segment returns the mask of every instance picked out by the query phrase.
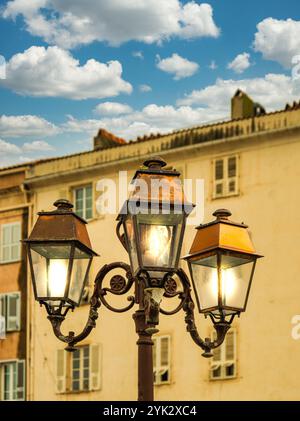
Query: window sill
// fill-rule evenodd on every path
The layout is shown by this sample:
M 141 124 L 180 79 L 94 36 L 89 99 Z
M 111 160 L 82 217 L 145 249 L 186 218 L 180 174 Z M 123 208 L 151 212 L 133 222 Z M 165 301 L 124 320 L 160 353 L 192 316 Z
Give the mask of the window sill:
M 236 192 L 238 193 L 227 194 L 220 196 L 214 196 L 210 199 L 213 201 L 216 200 L 229 198 L 236 197 L 240 196 L 241 194 L 240 192 Z
M 211 382 L 222 381 L 234 380 L 239 378 L 238 377 L 236 374 L 235 376 L 229 377 L 212 378 L 209 378 L 210 383 Z
M 1 261 L 0 260 L 0 265 L 6 265 L 10 264 L 19 263 L 23 261 L 21 260 L 23 259 L 19 258 L 17 260 Z

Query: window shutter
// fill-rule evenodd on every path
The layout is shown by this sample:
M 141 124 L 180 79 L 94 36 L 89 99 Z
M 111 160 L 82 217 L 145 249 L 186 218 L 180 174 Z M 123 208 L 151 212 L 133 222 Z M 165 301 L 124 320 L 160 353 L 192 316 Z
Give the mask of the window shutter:
M 66 351 L 63 349 L 59 349 L 56 353 L 56 393 L 64 393 L 66 390 Z
M 98 344 L 92 344 L 94 345 L 90 345 L 90 390 L 97 390 L 101 389 L 101 346 Z
M 162 337 L 161 340 L 161 366 L 169 366 L 169 337 Z
M 11 234 L 10 227 L 11 229 L 10 225 L 4 225 L 2 226 L 1 235 L 1 261 L 9 261 L 10 259 L 10 247 L 9 245 L 10 243 Z
M 17 383 L 16 387 L 17 395 L 17 400 L 25 400 L 25 382 L 26 384 L 25 377 L 25 362 L 24 360 L 21 360 L 17 361 Z
M 234 346 L 234 332 L 232 331 L 230 332 L 228 332 L 226 338 L 226 358 L 227 362 L 229 359 L 230 361 L 235 359 Z
M 21 224 L 19 223 L 12 225 L 11 230 L 11 244 L 12 242 L 11 249 L 11 260 L 19 260 L 20 258 L 21 242 L 20 244 L 21 236 Z
M 7 297 L 7 331 L 13 331 L 20 330 L 20 294 L 18 293 L 14 293 L 12 294 L 8 294 Z
M 4 339 L 5 338 L 6 330 L 6 296 L 4 295 L 0 295 L 0 339 Z
M 161 337 L 160 342 L 160 350 L 161 354 L 160 359 L 160 381 L 161 383 L 170 381 L 170 337 L 166 336 L 167 337 Z

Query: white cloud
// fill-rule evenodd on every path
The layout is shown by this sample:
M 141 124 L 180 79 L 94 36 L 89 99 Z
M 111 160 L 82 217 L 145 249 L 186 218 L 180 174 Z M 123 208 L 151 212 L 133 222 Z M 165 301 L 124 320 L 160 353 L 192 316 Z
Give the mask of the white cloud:
M 0 139 L 0 156 L 4 155 L 3 154 L 7 155 L 8 154 L 19 154 L 21 151 L 21 149 L 16 145 L 12 143 L 5 141 L 2 139 Z
M 134 51 L 133 53 L 132 51 L 132 56 L 136 58 L 138 58 L 142 60 L 144 59 L 144 56 L 142 52 L 140 51 Z
M 25 142 L 22 147 L 23 151 L 26 152 L 31 152 L 52 151 L 55 149 L 50 144 L 45 141 L 41 140 L 38 140 L 30 142 Z
M 80 66 L 79 61 L 74 58 L 70 53 L 57 47 L 39 47 L 34 46 L 18 54 L 14 55 L 9 61 L 6 68 L 7 78 L 1 83 L 20 94 L 33 96 L 56 97 L 62 97 L 77 100 L 91 98 L 102 98 L 115 96 L 124 93 L 129 94 L 132 90 L 132 86 L 127 82 L 122 79 L 122 66 L 120 62 L 116 61 L 111 61 L 106 64 L 97 61 L 93 59 L 88 60 L 84 65 Z
M 292 66 L 292 57 L 300 53 L 300 21 L 296 21 L 292 19 L 280 20 L 269 17 L 260 22 L 257 26 L 257 31 L 255 35 L 254 46 L 255 51 L 262 53 L 264 59 L 276 61 L 288 69 Z
M 43 157 L 40 152 L 48 152 L 55 150 L 45 141 L 38 141 L 26 142 L 22 145 L 19 146 L 13 143 L 0 139 L 0 167 L 31 161 L 35 159 L 40 159 Z
M 144 93 L 149 92 L 153 91 L 152 90 L 151 86 L 150 86 L 146 84 L 143 84 L 139 85 L 139 91 Z
M 157 62 L 156 64 L 159 69 L 165 72 L 169 73 L 173 75 L 175 80 L 180 80 L 178 79 L 189 77 L 195 74 L 199 68 L 199 65 L 195 62 L 190 61 L 186 59 L 175 53 L 170 57 L 162 59 L 157 55 Z
M 244 53 L 238 54 L 234 59 L 234 60 L 229 63 L 227 67 L 229 68 L 227 69 L 232 69 L 234 72 L 239 74 L 243 73 L 246 69 L 250 67 L 251 63 L 250 62 L 250 54 L 245 52 Z
M 10 116 L 4 115 L 0 115 L 0 135 L 7 137 L 15 137 L 38 136 L 50 136 L 58 133 L 59 131 L 58 127 L 44 119 L 40 117 L 33 115 L 14 115 Z
M 95 113 L 101 115 L 118 115 L 131 113 L 132 109 L 129 105 L 115 102 L 105 102 L 97 105 L 94 110 Z
M 174 107 L 170 105 L 160 106 L 156 104 L 150 104 L 140 110 L 137 110 L 125 115 L 119 116 L 105 117 L 98 119 L 78 120 L 69 115 L 69 120 L 63 125 L 63 129 L 67 132 L 80 132 L 84 133 L 88 132 L 92 137 L 98 131 L 100 127 L 104 128 L 125 139 L 134 139 L 138 136 L 153 133 L 166 133 L 171 132 L 175 129 L 199 125 L 203 122 L 220 118 L 224 115 L 223 111 L 214 110 L 213 108 L 208 110 L 204 108 L 200 107 L 193 108 L 188 106 Z
M 6 77 L 6 62 L 4 57 L 0 55 L 0 79 L 5 79 Z
M 114 46 L 132 40 L 140 41 L 148 43 L 159 42 L 174 37 L 188 39 L 206 36 L 215 37 L 219 36 L 219 29 L 216 25 L 213 18 L 213 9 L 208 3 L 198 4 L 193 1 L 184 4 L 179 0 L 151 0 L 87 0 L 83 1 L 77 0 L 73 1 L 67 0 L 33 0 L 29 1 L 23 0 L 12 0 L 7 3 L 3 11 L 3 17 L 13 19 L 20 15 L 24 18 L 26 30 L 33 35 L 41 37 L 48 43 L 57 45 L 64 48 L 72 48 L 78 45 L 88 44 L 94 41 L 105 41 Z
M 222 111 L 228 115 L 230 108 L 230 99 L 237 89 L 241 89 L 253 98 L 253 100 L 260 103 L 270 111 L 277 110 L 283 108 L 287 102 L 299 100 L 300 94 L 300 84 L 293 81 L 291 77 L 281 74 L 267 74 L 265 77 L 249 79 L 229 80 L 218 79 L 214 85 L 210 85 L 202 89 L 193 91 L 182 99 L 178 101 L 178 105 L 186 105 L 190 106 L 195 105 L 208 107 L 208 109 L 214 109 L 217 111 Z

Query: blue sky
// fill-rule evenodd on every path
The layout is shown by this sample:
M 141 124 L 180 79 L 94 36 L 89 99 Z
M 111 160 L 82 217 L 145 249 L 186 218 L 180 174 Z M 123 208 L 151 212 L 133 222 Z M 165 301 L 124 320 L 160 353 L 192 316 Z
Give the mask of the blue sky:
M 171 131 L 178 128 L 199 125 L 205 122 L 229 117 L 229 100 L 237 87 L 241 87 L 269 110 L 280 109 L 289 101 L 300 100 L 299 79 L 293 69 L 300 60 L 300 10 L 298 1 L 263 1 L 242 2 L 235 0 L 202 2 L 198 1 L 160 0 L 112 0 L 108 2 L 104 0 L 13 0 L 8 2 L 2 0 L 0 16 L 0 53 L 6 61 L 5 70 L 0 59 L 0 167 L 30 160 L 67 154 L 90 149 L 93 136 L 101 126 L 128 140 L 144 134 Z

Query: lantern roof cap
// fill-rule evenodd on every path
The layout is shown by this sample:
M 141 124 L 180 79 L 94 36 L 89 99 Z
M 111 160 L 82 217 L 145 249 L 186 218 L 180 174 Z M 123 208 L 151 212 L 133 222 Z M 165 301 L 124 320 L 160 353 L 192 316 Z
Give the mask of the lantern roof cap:
M 123 218 L 124 214 L 126 215 L 128 211 L 128 205 L 138 203 L 141 208 L 149 208 L 152 204 L 160 209 L 171 209 L 176 208 L 183 211 L 188 215 L 192 210 L 194 205 L 187 200 L 184 194 L 182 182 L 180 178 L 180 173 L 174 169 L 170 168 L 164 168 L 167 164 L 160 156 L 153 156 L 145 160 L 141 168 L 137 170 L 131 182 L 133 186 L 128 198 L 125 202 L 117 218 L 118 221 Z
M 184 257 L 186 259 L 198 256 L 204 253 L 211 252 L 218 250 L 229 251 L 251 255 L 254 257 L 263 257 L 257 254 L 253 244 L 248 230 L 248 226 L 243 223 L 237 223 L 230 220 L 231 212 L 226 209 L 218 209 L 213 214 L 216 218 L 216 219 L 206 224 L 202 224 L 197 227 L 196 226 L 197 232 L 188 255 Z
M 94 255 L 98 255 L 92 249 L 86 226 L 87 222 L 82 218 L 73 212 L 73 204 L 66 199 L 57 199 L 53 205 L 57 208 L 51 211 L 44 211 L 38 212 L 38 218 L 28 239 L 24 240 L 27 243 L 39 242 L 50 243 L 56 242 L 60 243 L 69 242 L 75 242 L 80 247 L 87 249 L 88 253 Z

